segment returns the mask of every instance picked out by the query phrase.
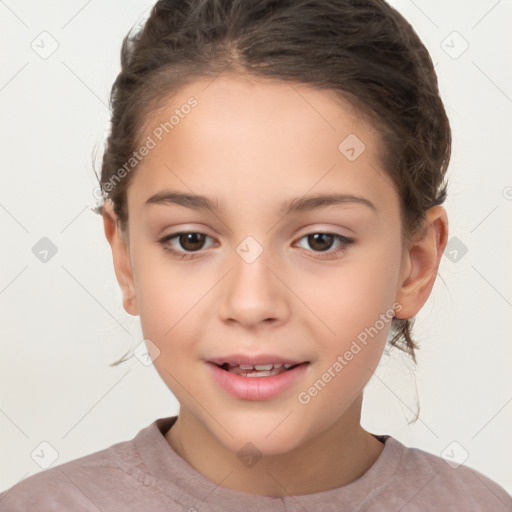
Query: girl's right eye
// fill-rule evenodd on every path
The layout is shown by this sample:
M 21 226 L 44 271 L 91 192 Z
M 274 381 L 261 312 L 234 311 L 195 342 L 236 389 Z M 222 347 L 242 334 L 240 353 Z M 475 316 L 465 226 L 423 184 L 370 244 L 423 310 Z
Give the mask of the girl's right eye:
M 158 240 L 164 249 L 166 251 L 180 258 L 181 259 L 190 258 L 194 252 L 198 252 L 204 248 L 205 239 L 210 237 L 204 233 L 196 232 L 179 232 L 173 234 L 167 235 Z M 177 242 L 184 250 L 177 249 L 175 244 L 169 242 Z

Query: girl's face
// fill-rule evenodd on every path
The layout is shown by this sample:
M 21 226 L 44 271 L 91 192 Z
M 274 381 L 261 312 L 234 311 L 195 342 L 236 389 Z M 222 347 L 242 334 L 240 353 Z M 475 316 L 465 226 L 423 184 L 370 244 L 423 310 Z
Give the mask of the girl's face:
M 285 453 L 320 434 L 336 422 L 349 417 L 379 361 L 387 339 L 393 313 L 401 308 L 397 291 L 404 275 L 399 198 L 381 164 L 379 135 L 354 112 L 328 92 L 285 83 L 223 75 L 212 81 L 199 81 L 183 89 L 165 110 L 153 115 L 141 140 L 150 148 L 140 162 L 128 190 L 129 231 L 129 272 L 121 278 L 133 287 L 134 299 L 124 301 L 127 312 L 140 315 L 143 332 L 157 371 L 181 404 L 180 416 L 189 417 L 234 453 L 250 441 L 263 455 Z M 212 363 L 304 363 L 276 377 L 237 376 Z

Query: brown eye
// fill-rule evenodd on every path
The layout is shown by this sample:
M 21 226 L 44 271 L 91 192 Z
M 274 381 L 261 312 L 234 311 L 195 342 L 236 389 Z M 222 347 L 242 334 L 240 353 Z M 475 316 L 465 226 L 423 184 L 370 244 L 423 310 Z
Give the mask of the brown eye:
M 163 246 L 164 250 L 181 259 L 189 258 L 196 253 L 200 254 L 205 247 L 205 243 L 210 239 L 210 246 L 212 240 L 209 236 L 203 233 L 195 232 L 180 232 L 169 235 L 167 235 L 157 241 Z
M 315 233 L 311 233 L 302 237 L 299 241 L 299 246 L 310 251 L 310 252 L 320 254 L 325 253 L 327 257 L 334 257 L 342 253 L 355 242 L 355 240 L 339 234 L 324 232 L 319 232 Z
M 311 234 L 307 236 L 308 241 L 308 245 L 314 250 L 319 251 L 324 251 L 329 249 L 332 245 L 334 240 L 334 236 L 330 234 L 326 233 L 314 233 L 316 234 Z
M 193 251 L 202 249 L 206 239 L 206 235 L 199 233 L 191 232 L 189 233 L 180 233 L 178 236 L 178 240 L 181 247 L 187 251 Z

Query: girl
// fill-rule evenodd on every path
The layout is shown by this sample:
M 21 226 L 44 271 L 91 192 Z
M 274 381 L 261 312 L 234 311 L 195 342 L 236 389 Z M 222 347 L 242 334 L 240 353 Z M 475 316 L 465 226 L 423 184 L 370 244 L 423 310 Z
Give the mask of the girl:
M 160 0 L 140 33 L 125 38 L 122 50 L 122 69 L 112 89 L 112 124 L 103 159 L 100 183 L 104 198 L 100 211 L 127 313 L 140 316 L 149 359 L 180 403 L 180 415 L 156 420 L 133 439 L 29 477 L 0 495 L 0 510 L 179 511 L 342 511 L 512 510 L 512 499 L 503 488 L 473 469 L 405 445 L 389 435 L 370 434 L 360 426 L 363 390 L 378 365 L 387 341 L 416 358 L 411 323 L 430 295 L 448 236 L 445 174 L 450 157 L 451 135 L 431 59 L 415 32 L 399 13 L 380 0 Z

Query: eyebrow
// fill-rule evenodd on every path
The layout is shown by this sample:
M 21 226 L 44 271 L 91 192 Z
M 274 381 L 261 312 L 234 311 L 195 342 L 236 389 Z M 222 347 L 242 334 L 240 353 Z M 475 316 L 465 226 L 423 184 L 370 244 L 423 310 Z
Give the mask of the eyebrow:
M 377 213 L 377 207 L 369 200 L 363 197 L 350 194 L 315 194 L 313 195 L 298 197 L 284 202 L 279 212 L 282 216 L 292 213 L 296 213 L 309 211 L 333 205 L 354 204 L 358 204 L 366 206 Z M 155 194 L 146 200 L 145 204 L 177 204 L 189 208 L 207 210 L 213 212 L 221 213 L 221 209 L 217 201 L 202 195 L 191 194 L 165 190 Z

